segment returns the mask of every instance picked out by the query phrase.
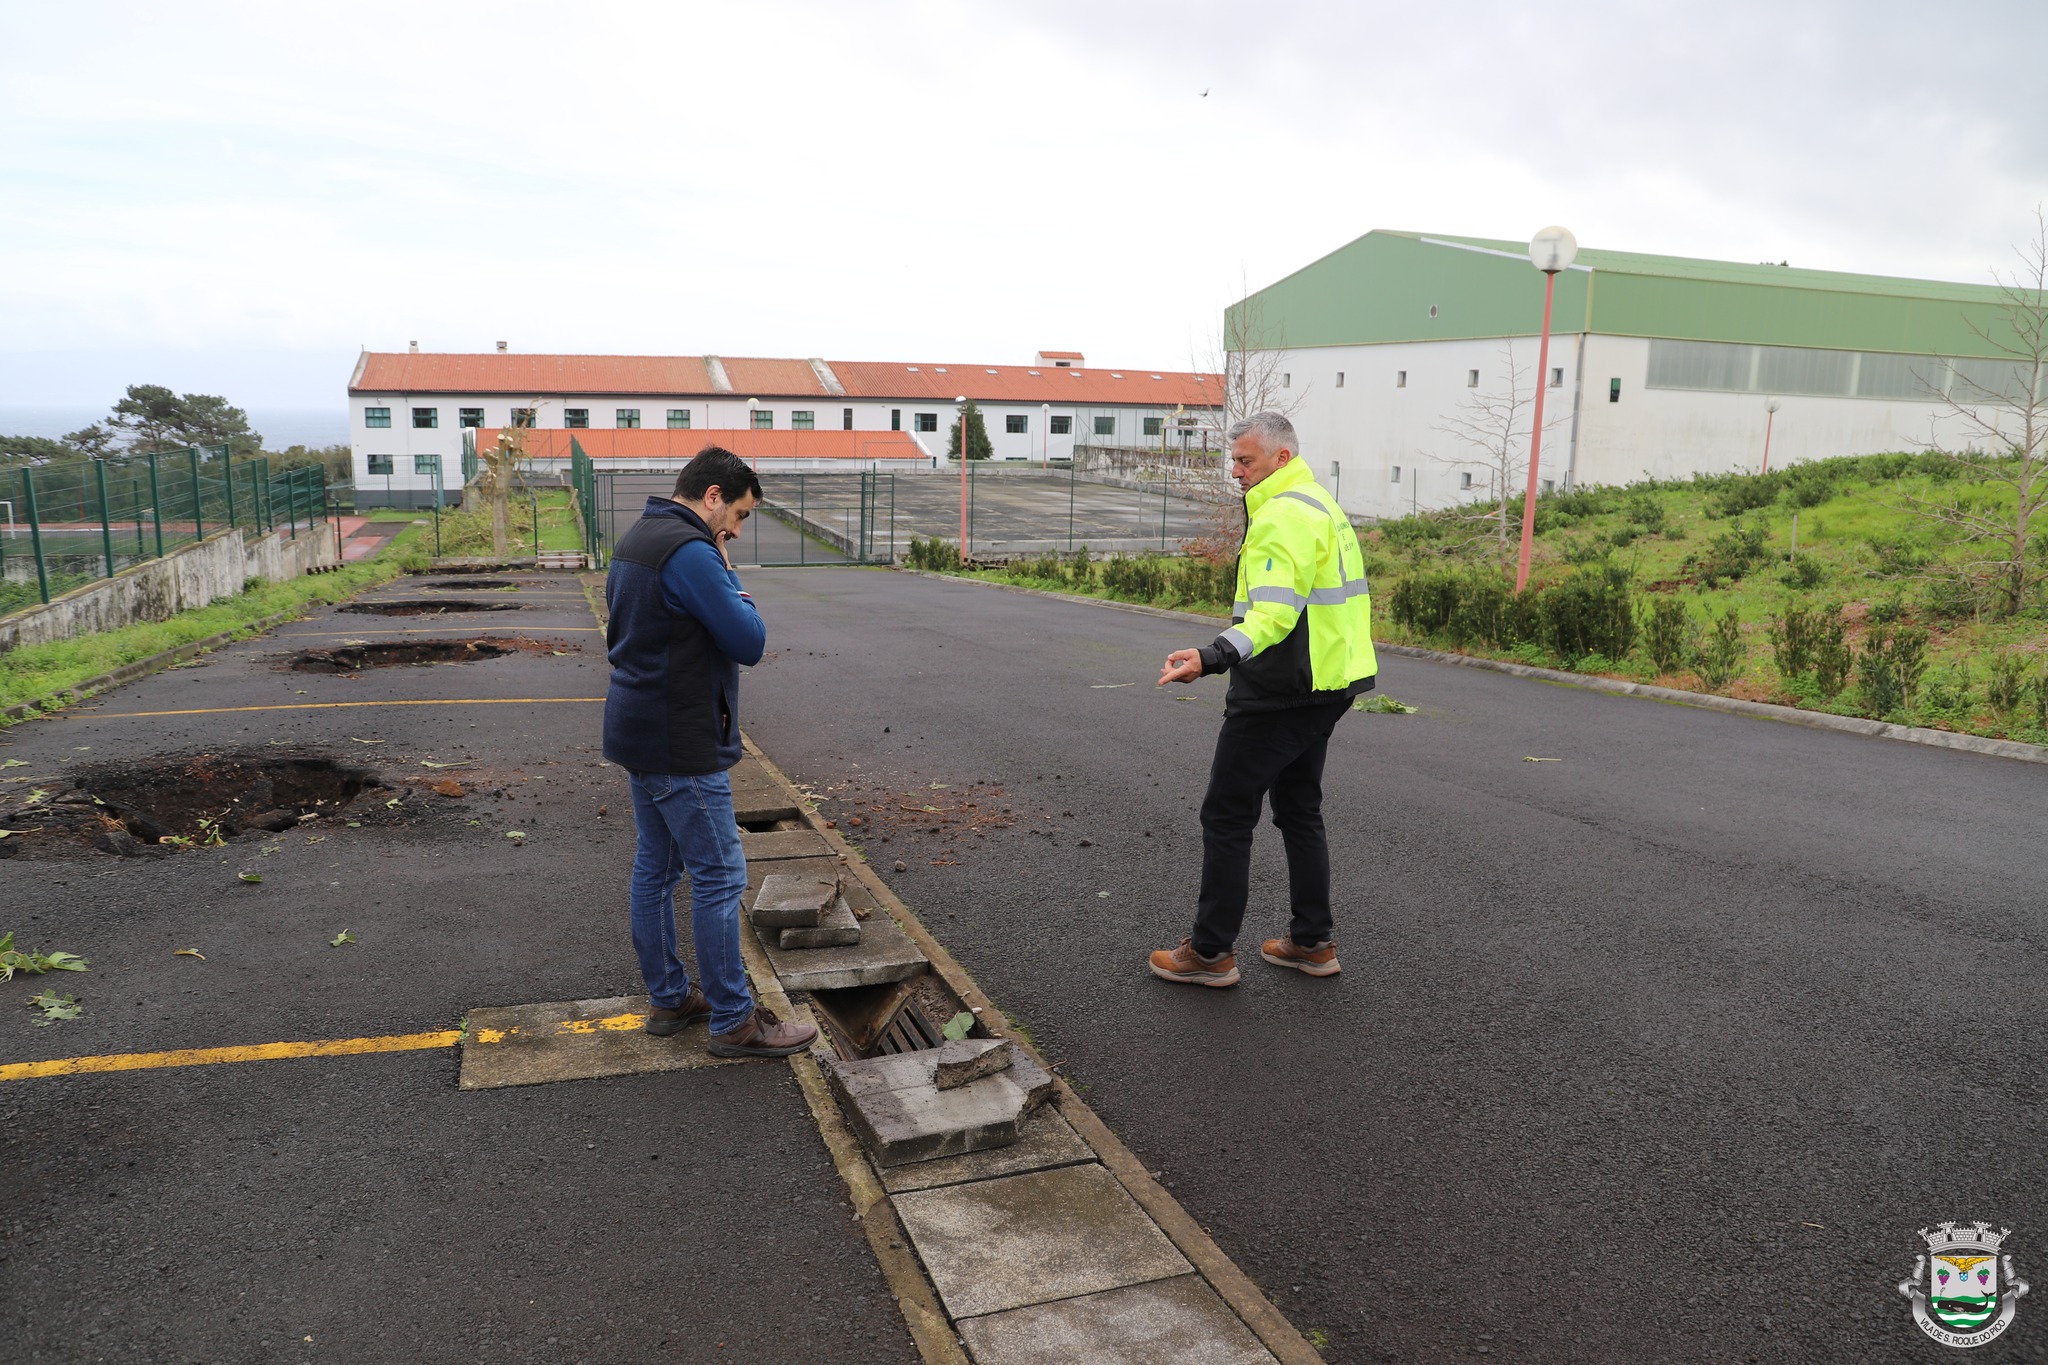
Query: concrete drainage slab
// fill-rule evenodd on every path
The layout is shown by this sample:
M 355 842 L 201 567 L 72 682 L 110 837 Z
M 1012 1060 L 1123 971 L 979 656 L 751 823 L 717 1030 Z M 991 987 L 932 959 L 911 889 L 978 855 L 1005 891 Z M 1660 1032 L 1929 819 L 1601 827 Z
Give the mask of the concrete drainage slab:
M 1187 1274 L 967 1319 L 955 1324 L 978 1365 L 1064 1365 L 1085 1359 L 1092 1365 L 1154 1365 L 1168 1360 L 1176 1365 L 1273 1365 L 1274 1358 L 1199 1275 Z
M 895 1195 L 894 1204 L 951 1318 L 960 1320 L 1188 1274 L 1192 1267 L 1105 1167 L 1093 1163 Z
M 702 1024 L 661 1039 L 644 1032 L 649 1001 L 643 995 L 586 1000 L 472 1009 L 466 1017 L 458 1088 L 467 1091 L 626 1075 L 687 1070 L 723 1064 L 726 1060 L 708 1054 L 708 1031 Z

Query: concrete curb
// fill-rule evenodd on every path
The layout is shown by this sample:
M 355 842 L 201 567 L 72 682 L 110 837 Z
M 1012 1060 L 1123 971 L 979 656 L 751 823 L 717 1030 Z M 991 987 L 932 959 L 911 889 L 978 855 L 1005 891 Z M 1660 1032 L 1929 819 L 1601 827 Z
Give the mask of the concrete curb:
M 231 631 L 223 632 L 136 660 L 105 673 L 39 698 L 12 705 L 0 711 L 0 720 L 17 721 L 51 713 L 52 707 L 76 704 L 106 690 L 128 683 L 244 637 L 245 633 L 260 634 L 299 617 L 302 613 L 296 610 L 264 617 Z
M 1007 1039 L 1056 1077 L 1059 1111 L 1164 1234 L 1281 1365 L 1319 1365 L 1323 1358 L 1287 1319 L 1087 1105 L 1032 1044 L 1009 1028 L 1006 1016 L 836 829 L 825 827 L 804 795 L 749 737 L 744 747 L 796 800 L 807 825 L 819 833 L 925 955 L 961 1001 L 979 1013 L 981 1023 L 992 1035 Z M 864 1178 L 873 1180 L 856 1149 Z M 917 1324 L 905 1308 L 915 1336 Z M 844 1129 L 835 1108 L 832 1118 Z
M 2048 763 L 2048 747 L 1828 713 L 1545 668 L 1376 640 L 1375 650 L 1415 659 L 1502 673 L 1518 677 L 1861 736 L 1905 742 L 2031 763 Z M 1134 613 L 1211 625 L 1225 618 L 994 582 L 920 570 L 899 571 L 1029 595 L 1096 605 Z

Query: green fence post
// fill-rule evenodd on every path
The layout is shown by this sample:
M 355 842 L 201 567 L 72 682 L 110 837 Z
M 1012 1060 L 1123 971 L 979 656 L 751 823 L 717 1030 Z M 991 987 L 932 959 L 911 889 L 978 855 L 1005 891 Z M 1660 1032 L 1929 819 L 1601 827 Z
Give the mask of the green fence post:
M 25 467 L 22 471 L 23 492 L 26 515 L 31 532 L 32 550 L 35 559 L 41 601 L 47 604 L 50 598 L 47 570 L 40 534 L 39 520 L 32 474 Z
M 892 471 L 890 478 L 889 486 L 890 494 L 890 558 L 892 565 L 898 558 L 897 550 L 895 496 L 895 475 Z
M 805 496 L 806 484 L 806 476 L 800 472 L 797 476 L 798 481 L 799 501 L 798 535 L 799 539 L 799 565 L 807 563 L 806 502 Z
M 1069 482 L 1069 531 L 1067 549 L 1070 555 L 1074 548 L 1075 494 L 1077 459 L 1070 459 L 1069 468 L 1070 477 Z
M 111 532 L 111 524 L 104 461 L 95 459 L 94 464 L 102 527 L 103 549 L 107 578 L 115 576 L 116 571 Z
M 193 512 L 195 524 L 195 540 L 203 540 L 203 495 L 199 467 L 199 451 L 196 446 L 188 449 L 190 472 L 194 502 Z
M 1162 496 L 1161 551 L 1165 552 L 1167 537 L 1168 499 L 1167 495 L 1169 484 L 1165 465 L 1162 463 L 1160 474 L 1161 478 Z
M 226 490 L 226 513 L 229 526 L 234 527 L 239 525 L 236 514 L 231 447 L 224 445 L 219 448 L 221 452 Z
M 165 554 L 161 492 L 157 454 L 153 452 L 148 456 L 152 512 L 154 525 L 156 558 L 162 558 Z
M 131 474 L 130 485 L 130 501 L 129 506 L 133 512 L 135 533 L 137 542 L 136 552 L 138 559 L 146 554 L 146 546 L 141 525 L 139 487 L 136 478 Z

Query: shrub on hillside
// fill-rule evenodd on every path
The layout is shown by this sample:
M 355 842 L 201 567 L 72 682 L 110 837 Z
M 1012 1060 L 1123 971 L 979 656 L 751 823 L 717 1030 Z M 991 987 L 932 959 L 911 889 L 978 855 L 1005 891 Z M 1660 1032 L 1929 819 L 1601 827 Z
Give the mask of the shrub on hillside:
M 1733 608 L 1713 620 L 1713 625 L 1695 650 L 1694 665 L 1703 682 L 1713 691 L 1721 691 L 1741 670 L 1744 653 L 1739 617 Z
M 1677 669 L 1691 654 L 1696 645 L 1700 628 L 1683 601 L 1675 596 L 1661 595 L 1651 598 L 1642 615 L 1642 635 L 1646 651 L 1659 673 L 1669 673 Z

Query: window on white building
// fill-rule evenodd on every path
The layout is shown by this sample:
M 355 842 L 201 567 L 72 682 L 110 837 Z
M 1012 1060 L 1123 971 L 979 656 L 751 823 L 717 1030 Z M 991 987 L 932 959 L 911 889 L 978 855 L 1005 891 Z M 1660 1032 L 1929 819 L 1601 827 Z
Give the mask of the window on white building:
M 901 431 L 901 409 L 891 408 L 890 431 Z
M 1291 388 L 1291 372 L 1283 372 L 1281 377 L 1283 388 Z
M 1397 371 L 1396 388 L 1405 388 L 1408 376 L 1405 370 Z
M 1397 465 L 1391 467 L 1391 477 L 1390 482 L 1397 484 L 1401 482 L 1401 467 Z
M 480 407 L 461 407 L 459 411 L 459 426 L 463 428 L 482 428 L 484 420 L 484 410 Z
M 1542 494 L 1548 495 L 1554 492 L 1555 486 L 1555 482 L 1551 479 L 1545 478 L 1540 480 Z
M 587 429 L 589 425 L 589 408 L 565 408 L 563 414 L 565 427 L 571 429 Z
M 1345 381 L 1345 372 L 1336 372 L 1335 381 L 1335 387 L 1340 388 L 1344 387 Z
M 375 429 L 389 428 L 391 424 L 390 417 L 390 409 L 387 405 L 377 407 L 365 407 L 364 412 L 364 424 L 366 428 Z
M 413 407 L 412 412 L 412 426 L 416 429 L 438 429 L 438 409 L 433 407 Z
M 691 414 L 689 409 L 685 408 L 678 409 L 672 408 L 667 410 L 666 423 L 668 429 L 687 430 L 691 428 Z
M 791 416 L 791 429 L 796 430 L 815 430 L 815 410 L 793 410 Z
M 510 425 L 514 427 L 531 428 L 536 425 L 537 411 L 534 407 L 515 407 L 510 410 Z
M 1621 388 L 1621 381 L 1618 376 L 1610 379 L 1610 386 L 1608 399 L 1609 403 L 1619 403 Z
M 849 407 L 842 410 L 842 430 L 854 430 L 854 409 Z
M 1096 436 L 1113 436 L 1115 431 L 1115 420 L 1113 415 L 1096 415 L 1093 420 L 1093 431 Z
M 391 475 L 394 471 L 394 456 L 387 454 L 372 454 L 367 456 L 367 472 L 372 475 Z
M 1564 372 L 1562 367 L 1553 367 L 1551 371 L 1551 387 L 1561 387 L 1563 382 Z
M 938 428 L 938 419 L 936 413 L 929 413 L 921 412 L 913 414 L 914 425 L 913 430 L 920 432 L 936 432 Z
M 1072 431 L 1072 417 L 1068 415 L 1057 415 L 1050 418 L 1050 434 L 1057 435 L 1070 435 Z
M 1478 387 L 1480 372 L 1476 368 L 1468 371 L 1467 387 L 1474 388 Z
M 440 458 L 438 454 L 416 454 L 413 458 L 415 474 L 432 477 L 440 472 Z
M 615 410 L 615 427 L 619 429 L 639 429 L 641 425 L 641 414 L 639 408 L 622 408 Z
M 1468 470 L 1460 473 L 1460 486 L 1461 490 L 1470 490 L 1473 486 L 1473 475 Z
M 1142 429 L 1144 436 L 1151 437 L 1162 435 L 1163 427 L 1163 417 L 1144 417 Z
M 1028 434 L 1028 416 L 1021 414 L 1008 414 L 1005 418 L 1005 434 Z
M 755 408 L 752 412 L 752 419 L 751 424 L 754 429 L 774 429 L 774 411 L 767 409 Z

